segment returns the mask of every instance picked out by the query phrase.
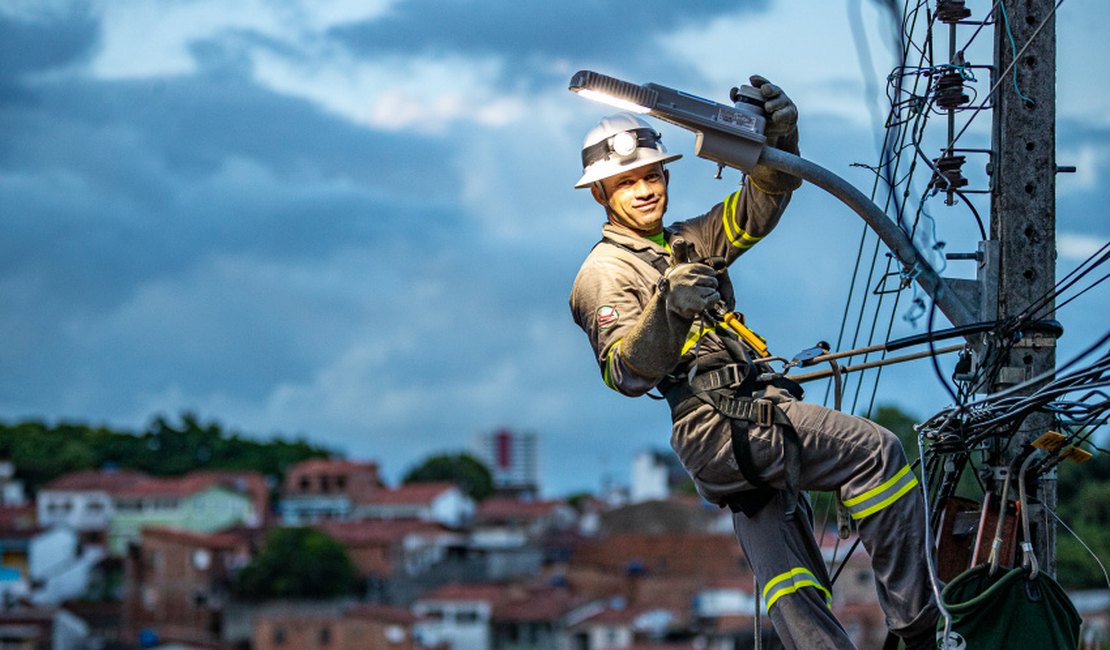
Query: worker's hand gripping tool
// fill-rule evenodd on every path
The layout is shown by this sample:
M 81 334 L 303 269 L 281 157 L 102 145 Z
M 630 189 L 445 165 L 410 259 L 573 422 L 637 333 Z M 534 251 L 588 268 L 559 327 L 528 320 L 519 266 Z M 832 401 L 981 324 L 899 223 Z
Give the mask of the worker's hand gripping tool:
M 718 301 L 705 309 L 703 315 L 708 321 L 725 325 L 728 329 L 736 334 L 753 352 L 756 358 L 764 358 L 770 356 L 765 339 L 746 326 L 744 322 L 743 314 L 729 310 L 723 301 Z M 694 246 L 683 239 L 675 237 L 670 243 L 671 253 L 676 264 L 699 262 L 712 267 L 721 275 L 727 267 L 727 261 L 721 257 L 713 257 L 698 260 L 694 256 Z

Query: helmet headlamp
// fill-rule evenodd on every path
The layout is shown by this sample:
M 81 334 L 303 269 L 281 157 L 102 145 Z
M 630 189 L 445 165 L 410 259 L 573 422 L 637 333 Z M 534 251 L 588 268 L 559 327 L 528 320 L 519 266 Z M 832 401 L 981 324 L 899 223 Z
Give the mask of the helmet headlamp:
M 639 128 L 619 132 L 603 140 L 585 148 L 582 153 L 583 166 L 587 167 L 595 162 L 608 159 L 614 154 L 619 158 L 623 159 L 634 155 L 639 148 L 647 148 L 657 150 L 661 149 L 659 142 L 661 137 L 659 133 L 650 128 Z
M 637 146 L 637 138 L 631 131 L 623 131 L 613 136 L 610 144 L 611 150 L 619 156 L 624 157 L 631 155 L 635 150 Z

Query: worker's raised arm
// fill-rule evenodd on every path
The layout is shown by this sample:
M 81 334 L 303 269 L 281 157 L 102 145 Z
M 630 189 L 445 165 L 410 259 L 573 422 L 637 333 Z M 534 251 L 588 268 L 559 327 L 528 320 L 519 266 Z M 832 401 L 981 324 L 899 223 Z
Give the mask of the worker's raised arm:
M 758 164 L 745 179 L 743 185 L 704 215 L 688 221 L 674 224 L 673 230 L 692 241 L 706 242 L 700 248 L 701 254 L 723 256 L 730 263 L 768 235 L 777 224 L 789 201 L 792 192 L 800 186 L 802 181 L 795 177 Z M 798 113 L 796 105 L 780 88 L 761 76 L 752 75 L 751 82 L 764 99 L 766 145 L 797 154 L 799 138 L 797 129 Z
M 642 395 L 657 385 L 679 362 L 694 319 L 706 307 L 720 299 L 715 270 L 703 264 L 680 264 L 667 270 L 654 287 L 641 281 L 654 275 L 650 270 L 634 268 L 644 262 L 601 255 L 590 255 L 575 282 L 570 302 L 575 321 L 590 337 L 604 382 L 613 389 L 630 396 Z

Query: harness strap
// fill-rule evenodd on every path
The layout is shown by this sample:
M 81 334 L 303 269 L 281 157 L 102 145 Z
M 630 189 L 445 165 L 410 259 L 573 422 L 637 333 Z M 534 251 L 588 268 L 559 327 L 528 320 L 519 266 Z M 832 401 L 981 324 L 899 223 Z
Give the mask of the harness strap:
M 784 492 L 788 498 L 784 509 L 787 520 L 794 515 L 800 491 L 801 475 L 801 442 L 799 436 L 784 412 L 770 401 L 745 397 L 733 397 L 721 395 L 716 398 L 718 411 L 730 418 L 733 452 L 742 475 L 758 491 L 773 490 L 770 485 L 758 478 L 758 471 L 752 460 L 748 432 L 752 424 L 763 426 L 779 425 L 783 438 Z M 761 504 L 751 513 L 741 505 L 741 509 L 750 517 L 765 505 L 769 498 L 764 498 Z
M 671 264 L 667 257 L 650 250 L 644 249 L 634 249 L 627 245 L 612 239 L 604 234 L 599 244 L 604 243 L 622 248 L 636 257 L 647 263 L 657 270 L 660 274 L 664 273 L 670 268 Z
M 735 512 L 742 512 L 750 517 L 758 513 L 774 496 L 776 491 L 771 485 L 759 478 L 759 469 L 753 459 L 748 431 L 752 425 L 766 426 L 779 425 L 783 436 L 784 472 L 785 493 L 788 497 L 785 512 L 788 519 L 794 515 L 800 490 L 801 476 L 801 440 L 785 413 L 770 400 L 750 397 L 757 387 L 750 365 L 730 364 L 722 367 L 703 372 L 687 382 L 678 382 L 665 392 L 674 419 L 678 419 L 700 404 L 708 404 L 729 419 L 732 448 L 739 472 L 754 489 L 728 495 L 723 504 Z

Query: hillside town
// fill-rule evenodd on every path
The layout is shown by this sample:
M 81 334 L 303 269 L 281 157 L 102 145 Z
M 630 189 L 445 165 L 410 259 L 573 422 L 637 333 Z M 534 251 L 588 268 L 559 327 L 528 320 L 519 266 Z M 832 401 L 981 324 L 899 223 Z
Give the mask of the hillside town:
M 166 478 L 115 468 L 77 471 L 57 477 L 26 499 L 11 462 L 0 466 L 2 482 L 0 647 L 63 650 L 146 648 L 254 650 L 354 648 L 472 650 L 595 650 L 625 648 L 691 648 L 719 650 L 754 647 L 754 623 L 758 605 L 748 564 L 733 536 L 729 514 L 679 489 L 683 477 L 671 453 L 647 450 L 635 457 L 629 487 L 569 500 L 539 498 L 536 435 L 503 431 L 481 438 L 474 453 L 490 465 L 495 494 L 477 502 L 451 481 L 386 485 L 379 465 L 372 460 L 310 459 L 290 467 L 279 485 L 270 485 L 260 473 L 206 470 Z M 336 598 L 254 599 L 240 597 L 233 591 L 237 574 L 259 557 L 272 530 L 302 528 L 320 531 L 341 545 L 357 572 L 357 593 Z M 850 542 L 829 531 L 821 546 L 836 572 L 833 608 L 860 648 L 880 647 L 886 632 L 867 558 L 860 549 L 844 561 Z M 1105 637 L 1107 605 L 1105 594 L 1074 594 L 1083 611 L 1088 639 Z M 765 625 L 764 648 L 778 647 Z

